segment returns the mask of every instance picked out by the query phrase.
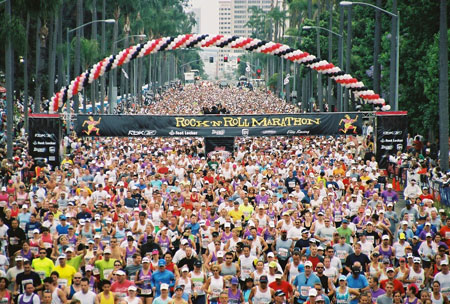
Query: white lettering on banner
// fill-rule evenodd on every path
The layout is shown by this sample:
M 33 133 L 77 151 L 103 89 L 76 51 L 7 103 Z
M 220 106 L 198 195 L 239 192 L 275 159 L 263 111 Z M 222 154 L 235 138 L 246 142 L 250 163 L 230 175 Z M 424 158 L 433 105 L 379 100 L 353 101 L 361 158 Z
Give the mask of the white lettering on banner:
M 129 130 L 128 133 L 129 136 L 153 136 L 157 134 L 157 131 L 155 130 Z
M 223 129 L 221 130 L 212 130 L 211 133 L 213 135 L 225 135 L 225 130 Z

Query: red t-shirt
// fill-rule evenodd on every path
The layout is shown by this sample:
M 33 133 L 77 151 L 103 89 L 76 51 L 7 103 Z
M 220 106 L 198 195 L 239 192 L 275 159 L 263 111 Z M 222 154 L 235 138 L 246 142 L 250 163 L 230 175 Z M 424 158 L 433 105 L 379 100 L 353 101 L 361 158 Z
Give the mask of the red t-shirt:
M 312 262 L 313 266 L 313 271 L 315 271 L 316 267 L 316 265 L 320 262 L 321 262 L 318 256 L 312 257 L 314 256 L 309 256 L 307 259 L 307 260 Z
M 440 234 L 443 240 L 448 245 L 446 246 L 450 246 L 450 228 L 447 226 L 443 226 L 440 230 Z
M 394 285 L 394 291 L 398 291 L 402 294 L 406 293 L 405 292 L 403 285 L 399 280 L 395 279 L 392 281 Z M 380 282 L 380 286 L 384 291 L 386 283 L 390 280 L 387 279 Z
M 111 286 L 111 291 L 117 294 L 117 296 L 121 299 L 122 299 L 127 296 L 128 296 L 128 287 L 134 285 L 134 283 L 128 280 L 126 280 L 122 283 L 117 282 L 119 281 L 114 282 Z
M 278 290 L 282 290 L 285 294 L 286 296 L 286 300 L 289 300 L 289 294 L 292 294 L 293 290 L 293 288 L 291 284 L 286 281 L 281 281 L 281 283 L 280 285 L 275 281 L 271 283 L 270 282 L 269 287 L 276 291 Z

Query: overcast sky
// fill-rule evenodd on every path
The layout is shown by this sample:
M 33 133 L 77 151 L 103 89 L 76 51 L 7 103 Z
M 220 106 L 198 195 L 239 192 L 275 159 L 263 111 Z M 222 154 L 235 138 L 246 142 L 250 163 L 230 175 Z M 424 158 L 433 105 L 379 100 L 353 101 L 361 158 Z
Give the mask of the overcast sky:
M 201 8 L 201 34 L 212 34 L 210 35 L 218 34 L 219 30 L 218 13 L 218 0 L 189 0 L 193 8 Z

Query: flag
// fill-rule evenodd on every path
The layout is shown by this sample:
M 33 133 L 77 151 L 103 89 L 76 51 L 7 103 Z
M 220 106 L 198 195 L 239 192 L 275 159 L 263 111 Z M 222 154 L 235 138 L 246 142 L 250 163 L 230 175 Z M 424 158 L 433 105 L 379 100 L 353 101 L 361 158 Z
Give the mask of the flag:
M 122 67 L 121 71 L 122 69 L 122 73 L 123 73 L 125 78 L 128 79 L 129 79 L 129 76 L 128 75 Z

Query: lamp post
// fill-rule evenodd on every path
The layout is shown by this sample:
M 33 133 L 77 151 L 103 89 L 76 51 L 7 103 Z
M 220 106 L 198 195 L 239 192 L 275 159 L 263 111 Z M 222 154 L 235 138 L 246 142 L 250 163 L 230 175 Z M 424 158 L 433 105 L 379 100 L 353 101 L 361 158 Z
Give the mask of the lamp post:
M 338 37 L 338 64 L 341 69 L 343 68 L 343 36 L 340 34 L 323 27 L 317 26 L 303 26 L 302 29 L 307 30 L 314 29 L 318 30 L 322 30 L 332 34 Z M 342 89 L 341 85 L 338 84 L 338 101 L 339 109 L 343 108 L 342 107 Z
M 347 6 L 358 5 L 367 6 L 380 11 L 384 13 L 389 15 L 396 20 L 396 30 L 391 33 L 392 37 L 395 37 L 392 41 L 395 41 L 395 49 L 394 47 L 395 55 L 391 53 L 391 58 L 395 58 L 395 73 L 391 73 L 391 78 L 396 80 L 391 82 L 394 84 L 394 88 L 391 91 L 391 102 L 393 105 L 393 110 L 396 111 L 398 110 L 398 101 L 399 79 L 399 37 L 400 17 L 399 12 L 395 14 L 379 7 L 369 3 L 359 2 L 345 1 L 341 1 L 340 4 L 342 6 Z
M 86 23 L 73 29 L 67 29 L 66 34 L 66 47 L 67 67 L 67 77 L 68 87 L 70 84 L 70 63 L 69 44 L 69 34 L 86 26 L 90 25 L 94 23 L 115 23 L 115 20 L 113 19 L 106 19 L 102 20 L 97 20 Z M 70 107 L 70 103 L 68 100 L 69 105 Z

